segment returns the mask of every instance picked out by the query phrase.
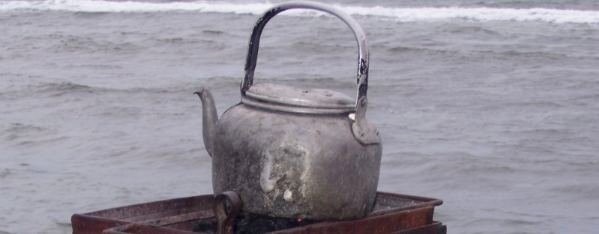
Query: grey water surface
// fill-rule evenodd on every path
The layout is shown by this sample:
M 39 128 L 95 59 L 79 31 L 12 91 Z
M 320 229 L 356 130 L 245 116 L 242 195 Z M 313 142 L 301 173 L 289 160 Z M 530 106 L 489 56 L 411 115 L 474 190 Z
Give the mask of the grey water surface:
M 455 19 L 407 22 L 373 16 L 355 16 L 368 34 L 371 53 L 368 119 L 380 128 L 384 144 L 379 190 L 441 198 L 445 203 L 436 210 L 436 219 L 448 225 L 449 233 L 596 233 L 599 228 L 599 23 L 561 23 L 542 21 L 479 20 Z M 185 11 L 145 12 L 85 12 L 50 10 L 0 10 L 0 233 L 69 233 L 71 214 L 142 202 L 211 193 L 211 161 L 202 144 L 200 101 L 192 93 L 201 86 L 212 90 L 220 113 L 239 101 L 239 88 L 250 30 L 258 15 Z M 351 32 L 337 19 L 320 16 L 280 16 L 268 25 L 263 36 L 255 82 L 275 82 L 308 87 L 331 88 L 353 95 L 356 49 Z M 545 8 L 599 10 L 597 1 L 399 1 L 379 0 L 372 3 L 348 0 L 336 4 L 390 7 L 423 6 Z

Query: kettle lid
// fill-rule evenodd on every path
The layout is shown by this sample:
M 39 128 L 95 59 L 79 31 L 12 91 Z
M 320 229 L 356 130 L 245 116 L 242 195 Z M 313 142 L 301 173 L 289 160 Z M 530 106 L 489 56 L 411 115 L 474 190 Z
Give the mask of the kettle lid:
M 309 88 L 298 88 L 284 85 L 264 83 L 252 85 L 242 96 L 242 103 L 263 108 L 289 112 L 304 113 L 319 113 L 323 114 L 346 113 L 355 111 L 355 101 L 348 96 L 342 93 L 325 89 Z

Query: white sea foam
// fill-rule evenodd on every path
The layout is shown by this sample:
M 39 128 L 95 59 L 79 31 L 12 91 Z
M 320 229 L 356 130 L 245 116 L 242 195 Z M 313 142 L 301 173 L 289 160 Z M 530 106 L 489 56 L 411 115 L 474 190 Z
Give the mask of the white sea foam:
M 523 9 L 475 7 L 470 8 L 458 7 L 384 7 L 378 6 L 370 7 L 342 5 L 337 6 L 353 15 L 357 15 L 386 18 L 404 22 L 423 21 L 440 21 L 450 19 L 459 19 L 483 21 L 541 21 L 559 23 L 599 23 L 599 11 L 537 8 Z M 160 3 L 154 2 L 128 1 L 82 0 L 47 0 L 43 1 L 0 1 L 0 11 L 21 11 L 25 10 L 46 11 L 103 12 L 152 12 L 175 11 L 187 11 L 244 14 L 260 14 L 272 6 L 272 3 L 237 3 L 197 1 L 187 2 L 164 2 Z M 305 15 L 305 10 L 293 13 L 295 15 Z

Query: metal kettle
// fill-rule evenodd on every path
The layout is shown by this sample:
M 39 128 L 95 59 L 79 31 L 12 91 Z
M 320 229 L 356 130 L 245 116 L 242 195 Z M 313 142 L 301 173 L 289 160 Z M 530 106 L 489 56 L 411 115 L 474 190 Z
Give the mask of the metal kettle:
M 381 140 L 375 127 L 366 121 L 368 74 L 368 51 L 364 32 L 355 20 L 343 12 L 331 6 L 314 2 L 291 2 L 276 5 L 261 16 L 254 27 L 250 40 L 245 69 L 245 76 L 241 84 L 241 102 L 226 110 L 219 120 L 212 96 L 207 89 L 202 88 L 196 93 L 201 99 L 203 107 L 203 138 L 206 149 L 212 157 L 213 188 L 215 193 L 234 191 L 239 194 L 243 203 L 242 211 L 277 217 L 312 219 L 346 219 L 363 217 L 372 210 L 376 196 L 382 149 Z M 342 20 L 353 32 L 358 45 L 357 96 L 355 100 L 341 93 L 323 89 L 303 89 L 273 84 L 253 84 L 254 73 L 262 30 L 269 20 L 282 11 L 295 8 L 313 9 L 331 14 Z

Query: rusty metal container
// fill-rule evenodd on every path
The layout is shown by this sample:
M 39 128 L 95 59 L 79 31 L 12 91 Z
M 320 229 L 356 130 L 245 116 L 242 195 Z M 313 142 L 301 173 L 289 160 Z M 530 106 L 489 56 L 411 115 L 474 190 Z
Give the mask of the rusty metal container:
M 217 199 L 212 195 L 197 196 L 145 203 L 103 210 L 81 214 L 74 214 L 71 219 L 74 234 L 116 233 L 216 233 L 217 221 L 217 215 L 214 208 L 217 204 Z M 269 233 L 301 233 L 305 234 L 314 233 L 365 233 L 440 234 L 446 233 L 446 228 L 443 224 L 433 221 L 434 207 L 441 205 L 442 201 L 438 199 L 390 193 L 378 192 L 376 198 L 375 208 L 369 215 L 364 218 L 352 220 L 311 222 L 295 227 L 269 231 Z M 208 225 L 214 229 L 198 230 L 198 224 Z

